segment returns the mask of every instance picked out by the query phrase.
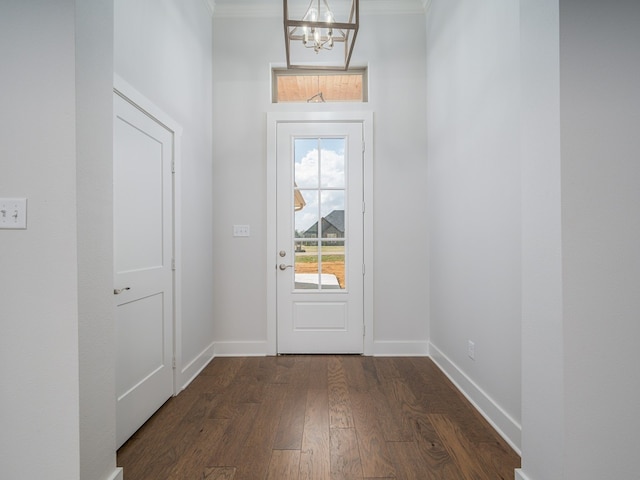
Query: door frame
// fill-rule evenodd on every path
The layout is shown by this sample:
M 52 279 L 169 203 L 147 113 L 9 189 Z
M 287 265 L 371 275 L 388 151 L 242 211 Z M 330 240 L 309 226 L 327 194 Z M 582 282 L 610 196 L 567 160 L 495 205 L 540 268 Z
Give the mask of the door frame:
M 183 373 L 181 339 L 182 335 L 181 300 L 181 268 L 182 264 L 181 251 L 181 175 L 181 139 L 183 130 L 181 126 L 146 97 L 118 75 L 114 73 L 114 92 L 170 131 L 173 137 L 173 168 L 172 183 L 173 197 L 172 214 L 173 250 L 172 254 L 173 260 L 172 276 L 173 304 L 172 320 L 173 332 L 173 396 L 177 395 L 181 390 L 184 383 L 181 378 Z
M 277 170 L 276 166 L 277 156 L 277 128 L 279 124 L 288 123 L 362 123 L 364 140 L 363 165 L 363 184 L 365 208 L 364 215 L 363 241 L 365 270 L 363 291 L 364 337 L 364 355 L 373 355 L 374 312 L 373 307 L 373 280 L 374 276 L 373 251 L 374 244 L 373 237 L 373 113 L 364 111 L 350 112 L 267 112 L 267 144 L 266 187 L 267 197 L 266 208 L 267 262 L 266 266 L 267 320 L 267 344 L 268 354 L 277 355 L 277 266 L 277 230 L 276 226 L 277 212 Z

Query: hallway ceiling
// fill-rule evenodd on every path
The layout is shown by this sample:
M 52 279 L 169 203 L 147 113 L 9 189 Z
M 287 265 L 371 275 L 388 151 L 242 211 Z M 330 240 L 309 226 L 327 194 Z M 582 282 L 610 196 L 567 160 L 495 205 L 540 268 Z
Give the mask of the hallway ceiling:
M 259 16 L 281 16 L 283 9 L 283 0 L 207 0 L 215 16 L 226 17 Z M 360 6 L 361 14 L 386 14 L 409 13 L 423 13 L 428 7 L 431 0 L 360 0 Z

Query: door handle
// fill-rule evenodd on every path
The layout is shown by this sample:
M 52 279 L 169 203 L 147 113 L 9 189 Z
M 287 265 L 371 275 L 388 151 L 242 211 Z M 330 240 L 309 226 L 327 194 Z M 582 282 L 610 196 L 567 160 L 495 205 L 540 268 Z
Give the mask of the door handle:
M 114 289 L 114 295 L 118 295 L 126 291 L 130 290 L 130 287 L 127 287 L 119 289 Z
M 294 267 L 292 266 L 294 265 L 290 265 L 280 264 L 279 267 L 279 269 L 283 271 L 287 269 L 288 268 Z

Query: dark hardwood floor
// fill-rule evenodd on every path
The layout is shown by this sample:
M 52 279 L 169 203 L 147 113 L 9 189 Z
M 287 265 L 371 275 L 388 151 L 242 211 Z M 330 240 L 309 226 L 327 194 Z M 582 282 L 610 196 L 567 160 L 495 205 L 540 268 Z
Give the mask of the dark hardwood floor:
M 431 479 L 474 480 L 512 479 L 521 459 L 458 392 L 429 358 L 389 358 L 350 356 L 284 356 L 278 357 L 215 358 L 186 390 L 166 403 L 118 452 L 118 464 L 124 468 L 125 480 L 356 480 L 427 480 Z

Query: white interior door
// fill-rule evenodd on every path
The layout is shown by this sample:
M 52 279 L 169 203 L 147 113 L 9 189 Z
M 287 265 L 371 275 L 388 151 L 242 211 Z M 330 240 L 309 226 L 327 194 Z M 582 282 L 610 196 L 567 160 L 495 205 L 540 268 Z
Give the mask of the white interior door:
M 114 92 L 114 297 L 116 314 L 117 352 L 116 368 L 117 416 L 116 434 L 118 448 L 173 394 L 173 274 L 172 269 L 173 247 L 173 189 L 172 184 L 173 134 L 162 125 Z
M 327 123 L 279 123 L 277 127 L 277 249 L 274 253 L 277 271 L 277 353 L 363 353 L 363 131 L 361 123 Z

